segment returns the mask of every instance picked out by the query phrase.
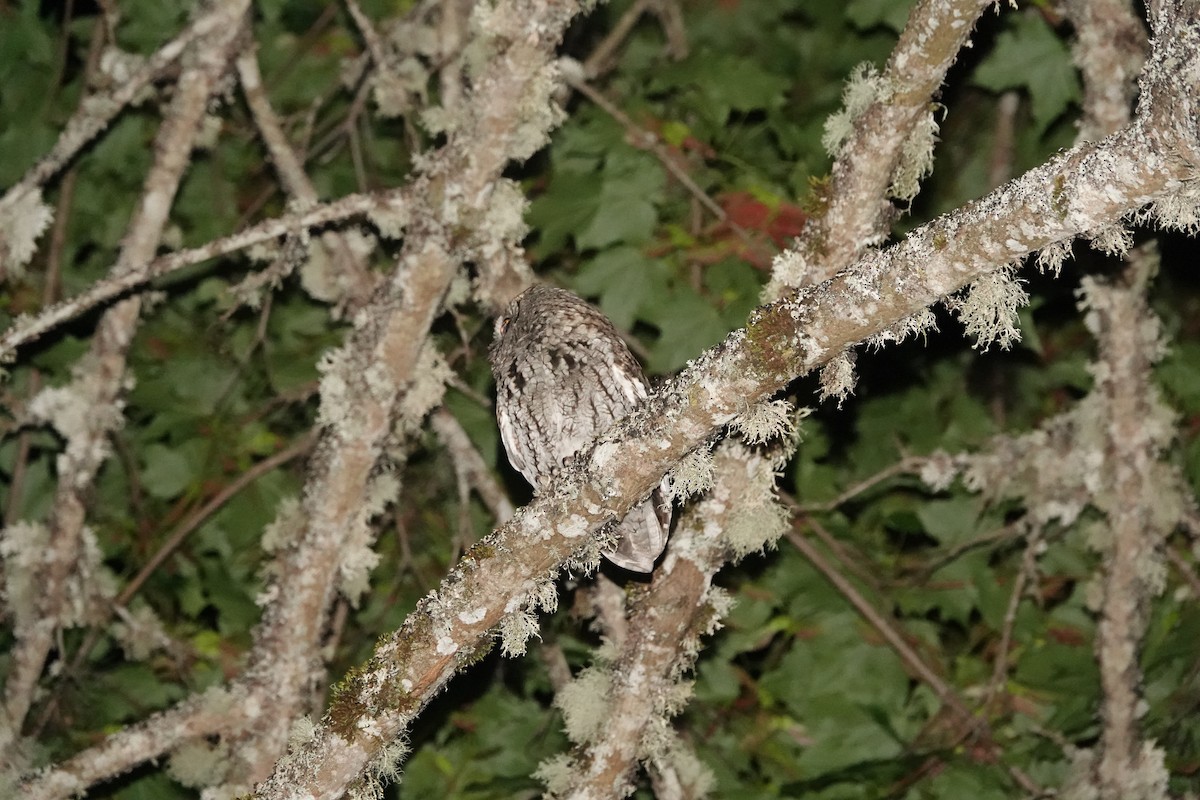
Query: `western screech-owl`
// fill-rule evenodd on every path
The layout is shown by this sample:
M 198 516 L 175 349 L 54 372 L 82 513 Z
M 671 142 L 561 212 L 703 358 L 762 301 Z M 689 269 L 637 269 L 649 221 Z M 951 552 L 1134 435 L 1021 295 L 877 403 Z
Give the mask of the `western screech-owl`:
M 640 366 L 607 317 L 569 291 L 537 284 L 514 299 L 497 321 L 489 358 L 497 386 L 497 417 L 502 440 L 511 464 L 539 491 L 549 488 L 563 465 L 584 446 L 647 398 L 648 385 Z M 665 481 L 648 499 L 634 509 L 619 523 L 617 548 L 603 555 L 619 566 L 638 572 L 650 572 L 666 544 L 672 514 Z

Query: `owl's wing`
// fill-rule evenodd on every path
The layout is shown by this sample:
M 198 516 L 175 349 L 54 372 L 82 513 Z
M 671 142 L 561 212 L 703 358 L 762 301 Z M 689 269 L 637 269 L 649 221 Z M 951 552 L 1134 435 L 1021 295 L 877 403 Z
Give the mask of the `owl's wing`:
M 637 572 L 648 573 L 653 570 L 655 562 L 665 549 L 671 525 L 672 503 L 665 497 L 665 484 L 654 491 L 648 499 L 633 509 L 619 524 L 617 532 L 620 537 L 616 548 L 603 554 L 607 559 L 625 569 Z
M 498 402 L 497 407 L 497 420 L 502 442 L 510 464 L 536 489 L 541 489 L 540 476 L 531 461 L 526 449 L 527 444 L 519 434 L 513 418 L 514 409 L 512 402 Z

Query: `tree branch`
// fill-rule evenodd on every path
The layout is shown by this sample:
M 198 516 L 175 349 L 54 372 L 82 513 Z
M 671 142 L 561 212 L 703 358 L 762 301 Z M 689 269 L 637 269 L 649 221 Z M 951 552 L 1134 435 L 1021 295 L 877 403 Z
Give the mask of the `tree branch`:
M 906 240 L 885 251 L 870 254 L 815 289 L 794 291 L 780 301 L 756 310 L 747 326 L 698 358 L 661 388 L 645 407 L 616 425 L 569 471 L 555 491 L 535 501 L 469 551 L 436 592 L 425 598 L 399 631 L 381 641 L 372 660 L 340 687 L 321 725 L 260 791 L 260 796 L 276 796 L 285 784 L 331 798 L 407 725 L 454 673 L 490 646 L 491 630 L 506 619 L 505 650 L 515 652 L 531 628 L 533 610 L 551 601 L 546 588 L 563 562 L 596 564 L 600 547 L 594 533 L 644 499 L 671 466 L 745 409 L 859 341 L 919 311 L 935 300 L 1036 250 L 1175 195 L 1195 171 L 1178 155 L 1197 145 L 1160 130 L 1156 107 L 1147 107 L 1143 119 L 1099 143 L 1078 146 L 979 200 L 916 229 Z M 1200 51 L 1176 46 L 1165 40 L 1159 59 L 1177 59 L 1187 69 L 1196 69 Z M 1166 80 L 1160 66 L 1147 80 Z

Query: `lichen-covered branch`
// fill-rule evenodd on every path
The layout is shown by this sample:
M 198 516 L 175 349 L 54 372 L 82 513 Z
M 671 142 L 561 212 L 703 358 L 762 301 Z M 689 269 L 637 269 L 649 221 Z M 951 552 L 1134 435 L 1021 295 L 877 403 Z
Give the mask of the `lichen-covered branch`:
M 1195 169 L 1179 155 L 1196 147 L 1195 141 L 1178 141 L 1179 131 L 1161 131 L 1155 107 L 1145 107 L 1143 117 L 1122 132 L 1097 143 L 1080 145 L 960 210 L 932 221 L 892 248 L 869 255 L 817 288 L 796 291 L 752 314 L 748 324 L 666 383 L 644 408 L 617 424 L 563 479 L 557 489 L 518 512 L 514 519 L 472 548 L 439 589 L 425 599 L 397 633 L 380 642 L 373 659 L 340 687 L 322 724 L 283 764 L 260 795 L 279 796 L 284 786 L 301 787 L 317 796 L 333 796 L 395 737 L 457 670 L 489 646 L 492 629 L 503 622 L 505 649 L 515 652 L 534 628 L 533 612 L 555 602 L 550 582 L 563 562 L 596 563 L 600 544 L 591 535 L 646 496 L 669 468 L 745 409 L 859 341 L 924 309 L 928 304 L 1035 251 L 1156 203 L 1178 198 Z M 1160 58 L 1195 70 L 1200 53 L 1165 43 Z M 1172 76 L 1150 72 L 1149 81 L 1169 80 Z
M 474 76 L 472 100 L 447 126 L 448 144 L 424 160 L 422 172 L 408 188 L 418 200 L 389 222 L 406 234 L 397 272 L 358 316 L 359 323 L 347 344 L 328 357 L 323 367 L 321 419 L 324 434 L 311 463 L 300 514 L 283 514 L 274 527 L 279 544 L 271 581 L 262 596 L 265 607 L 245 674 L 226 691 L 249 713 L 233 717 L 222 733 L 232 757 L 224 785 L 228 791 L 243 790 L 264 776 L 284 748 L 292 721 L 305 711 L 314 681 L 323 680 L 320 652 L 321 636 L 333 597 L 339 589 L 353 594 L 372 564 L 370 518 L 389 497 L 385 485 L 375 480 L 375 468 L 393 428 L 396 408 L 422 414 L 440 394 L 414 399 L 414 380 L 428 373 L 426 335 L 461 261 L 487 258 L 513 248 L 523 231 L 520 197 L 498 176 L 508 162 L 526 158 L 545 142 L 548 130 L 561 118 L 551 103 L 553 49 L 579 5 L 514 0 L 494 8 L 479 7 L 475 21 L 479 47 L 489 57 Z M 106 742 L 27 783 L 31 796 L 55 796 L 53 787 L 73 783 L 64 767 L 96 776 L 95 760 L 116 751 Z M 124 770 L 177 744 L 178 735 L 140 737 L 148 746 L 136 753 L 121 747 L 125 763 L 104 762 L 108 769 Z M 177 725 L 183 710 L 164 712 L 145 724 L 147 730 Z M 362 761 L 345 775 L 345 782 L 362 776 Z
M 826 143 L 836 157 L 828 187 L 821 189 L 826 208 L 809 222 L 798 246 L 784 262 L 777 262 L 765 296 L 777 297 L 788 287 L 818 284 L 855 259 L 864 249 L 884 242 L 894 215 L 888 194 L 908 202 L 917 194 L 919 181 L 931 170 L 936 130 L 934 96 L 971 33 L 977 19 L 992 0 L 923 0 L 913 7 L 908 21 L 882 73 L 859 70 L 846 88 L 845 109 L 826 124 Z
M 1108 515 L 1108 541 L 1094 543 L 1105 556 L 1104 583 L 1095 643 L 1103 695 L 1101 739 L 1087 781 L 1102 800 L 1164 797 L 1166 776 L 1162 751 L 1140 737 L 1139 722 L 1143 680 L 1139 656 L 1151 599 L 1162 590 L 1166 569 L 1162 552 L 1165 541 L 1184 513 L 1184 480 L 1161 456 L 1173 435 L 1172 413 L 1162 403 L 1150 369 L 1162 352 L 1159 323 L 1146 301 L 1146 290 L 1157 267 L 1157 249 L 1150 243 L 1130 253 L 1122 274 L 1115 279 L 1084 278 L 1081 302 L 1087 314 L 1085 320 L 1099 344 L 1093 393 L 1104 434 L 1100 445 L 1106 454 L 1102 488 L 1092 501 Z M 1145 48 L 1141 24 L 1126 4 L 1106 0 L 1094 3 L 1073 2 L 1067 5 L 1079 35 L 1075 55 L 1083 73 L 1085 89 L 1083 138 L 1101 136 L 1127 123 L 1135 90 L 1133 79 Z M 1122 241 L 1119 233 L 1108 241 Z
M 197 18 L 181 33 L 162 47 L 130 73 L 112 75 L 112 88 L 87 96 L 67 124 L 52 149 L 0 198 L 0 217 L 9 215 L 32 197 L 37 204 L 41 203 L 41 191 L 45 184 L 98 135 L 157 78 L 183 54 L 188 47 L 199 38 L 208 36 L 230 25 L 222 4 L 214 4 L 210 10 Z M 0 278 L 23 267 L 23 259 L 16 258 L 6 242 L 0 242 Z M 21 248 L 31 255 L 33 250 Z
M 41 559 L 34 584 L 38 588 L 35 611 L 17 626 L 12 668 L 5 686 L 5 711 L 10 731 L 18 733 L 58 630 L 79 621 L 80 610 L 71 611 L 67 585 L 72 574 L 86 569 L 82 561 L 90 534 L 85 525 L 87 494 L 108 452 L 107 437 L 121 422 L 121 395 L 126 385 L 126 357 L 141 311 L 140 298 L 130 298 L 111 308 L 101 319 L 87 355 L 76 366 L 71 385 L 47 390 L 32 402 L 37 415 L 53 423 L 68 443 L 57 464 L 59 481 L 48 529 L 47 556 Z M 195 40 L 193 60 L 179 78 L 178 89 L 155 142 L 156 161 L 145 181 L 142 198 L 131 219 L 114 272 L 118 274 L 150 259 L 158 245 L 176 191 L 187 166 L 210 96 L 227 65 L 248 1 L 229 0 L 221 5 L 210 33 Z
M 628 796 L 634 789 L 633 775 L 642 761 L 659 770 L 671 770 L 700 794 L 712 779 L 678 743 L 670 727 L 670 718 L 681 711 L 691 692 L 682 675 L 692 667 L 701 645 L 700 638 L 716 629 L 729 606 L 729 597 L 711 585 L 714 576 L 736 552 L 744 552 L 744 542 L 731 543 L 729 536 L 753 528 L 763 544 L 782 533 L 785 514 L 772 499 L 778 463 L 732 439 L 719 446 L 713 465 L 716 482 L 702 500 L 687 508 L 673 536 L 672 547 L 649 587 L 635 593 L 629 604 L 628 634 L 615 654 L 582 672 L 556 699 L 566 719 L 568 732 L 579 745 L 575 753 L 545 764 L 539 771 L 550 796 L 577 799 Z
M 318 194 L 304 169 L 302 161 L 288 140 L 263 86 L 255 47 L 251 46 L 237 58 L 236 64 L 240 83 L 260 134 L 287 194 L 300 208 L 309 209 L 318 204 Z M 337 231 L 326 231 L 320 234 L 320 243 L 312 246 L 322 249 L 320 263 L 324 267 L 319 276 L 305 281 L 306 287 L 320 299 L 339 303 L 346 302 L 353 308 L 361 307 L 375 288 L 375 280 L 366 263 L 367 248 L 357 247 L 350 235 Z
M 221 257 L 290 235 L 301 234 L 307 230 L 365 215 L 390 234 L 398 233 L 406 216 L 407 195 L 404 188 L 366 194 L 351 194 L 280 217 L 265 220 L 238 232 L 189 249 L 182 250 L 134 265 L 119 274 L 112 274 L 75 296 L 49 307 L 30 317 L 19 317 L 0 337 L 0 361 L 11 359 L 16 349 L 41 337 L 60 326 L 121 295 L 144 286 L 151 281 L 205 261 Z

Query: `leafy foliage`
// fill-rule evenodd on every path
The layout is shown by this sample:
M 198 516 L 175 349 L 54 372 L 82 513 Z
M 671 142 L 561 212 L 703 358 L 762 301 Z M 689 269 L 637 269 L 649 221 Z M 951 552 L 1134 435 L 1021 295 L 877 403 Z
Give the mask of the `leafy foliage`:
M 841 409 L 819 409 L 779 482 L 837 542 L 857 585 L 947 682 L 979 707 L 1000 749 L 994 760 L 949 721 L 937 696 L 791 545 L 749 559 L 719 576 L 738 604 L 695 667 L 695 696 L 678 723 L 681 736 L 715 775 L 718 798 L 1014 797 L 1013 768 L 1052 788 L 1066 780 L 1072 747 L 1094 746 L 1101 693 L 1093 653 L 1095 556 L 1086 541 L 1097 514 L 1049 534 L 1026 598 L 1012 608 L 1026 543 L 1006 529 L 1024 511 L 1016 500 L 987 501 L 958 483 L 936 493 L 906 474 L 893 475 L 835 506 L 824 505 L 909 456 L 985 448 L 993 435 L 1022 433 L 1074 403 L 1089 387 L 1089 344 L 1067 288 L 1032 276 L 1035 306 L 1022 317 L 1023 342 L 1009 352 L 973 353 L 948 319 L 930 340 L 859 355 L 859 388 Z M 842 81 L 859 62 L 883 63 L 904 20 L 904 4 L 857 0 L 842 4 L 685 2 L 689 55 L 671 61 L 653 18 L 641 20 L 599 88 L 641 128 L 660 137 L 672 162 L 726 212 L 719 221 L 656 155 L 601 109 L 577 96 L 550 146 L 519 171 L 529 197 L 527 247 L 537 273 L 594 300 L 630 338 L 652 374 L 667 375 L 744 323 L 766 281 L 771 255 L 790 244 L 830 167 L 820 143 L 823 122 L 840 104 Z M 124 588 L 184 521 L 263 459 L 301 440 L 315 422 L 317 362 L 349 329 L 289 276 L 257 309 L 236 304 L 232 289 L 264 264 L 235 255 L 162 281 L 132 349 L 126 420 L 92 492 L 90 517 L 109 579 Z M 232 495 L 166 554 L 124 607 L 154 621 L 153 654 L 134 657 L 108 621 L 66 632 L 58 673 L 32 714 L 46 757 L 63 758 L 106 732 L 237 674 L 259 614 L 264 527 L 302 486 L 303 468 L 295 461 L 265 472 Z M 436 141 L 411 122 L 380 118 L 342 71 L 364 47 L 344 8 L 300 0 L 256 4 L 255 32 L 268 90 L 322 197 L 401 184 L 413 160 Z M 403 782 L 388 790 L 395 797 L 504 798 L 536 796 L 536 765 L 567 747 L 548 669 L 536 656 L 512 663 L 491 655 L 455 682 L 415 729 Z M 1081 91 L 1065 36 L 1037 13 L 1013 12 L 981 36 L 981 54 L 952 75 L 938 168 L 903 227 L 986 192 L 997 93 L 1022 92 L 1013 168 L 1039 163 L 1068 140 Z M 367 659 L 376 638 L 394 629 L 464 550 L 495 523 L 478 499 L 461 500 L 452 458 L 433 436 L 419 433 L 402 468 L 403 499 L 381 525 L 371 589 L 331 639 L 333 675 Z M 149 165 L 160 92 L 116 120 L 49 196 L 62 226 L 56 251 L 43 246 L 25 278 L 0 285 L 0 325 L 88 286 L 110 269 Z M 85 90 L 88 40 L 101 21 L 96 8 L 23 1 L 0 7 L 0 184 L 13 183 L 46 151 Z M 1153 610 L 1142 662 L 1146 673 L 1144 731 L 1167 751 L 1173 793 L 1200 793 L 1200 683 L 1196 668 L 1200 613 L 1177 572 Z M 173 246 L 199 245 L 286 206 L 245 109 L 231 98 L 214 145 L 196 156 L 172 212 Z M 0 455 L 6 521 L 45 518 L 53 500 L 57 437 L 23 424 L 22 410 L 39 387 L 65 384 L 95 324 L 90 316 L 27 349 L 9 369 Z M 1173 340 L 1155 375 L 1181 418 L 1177 459 L 1200 488 L 1200 333 L 1192 242 L 1177 241 L 1152 298 Z M 463 307 L 436 323 L 434 338 L 458 377 L 444 404 L 519 501 L 529 491 L 503 462 L 490 409 L 484 310 Z M 185 22 L 192 3 L 123 1 L 117 42 L 129 53 L 148 55 Z M 146 767 L 90 793 L 118 799 L 197 797 L 164 769 Z M 544 620 L 543 647 L 558 647 L 576 672 L 590 661 L 595 636 L 565 610 Z M 581 58 L 629 5 L 615 2 L 578 25 L 564 49 Z M 1011 670 L 993 682 L 998 643 L 1009 628 Z M 1098 264 L 1082 254 L 1060 281 L 1071 286 Z M 396 14 L 411 3 L 363 3 L 375 19 Z M 802 405 L 815 402 L 807 379 L 791 389 Z

